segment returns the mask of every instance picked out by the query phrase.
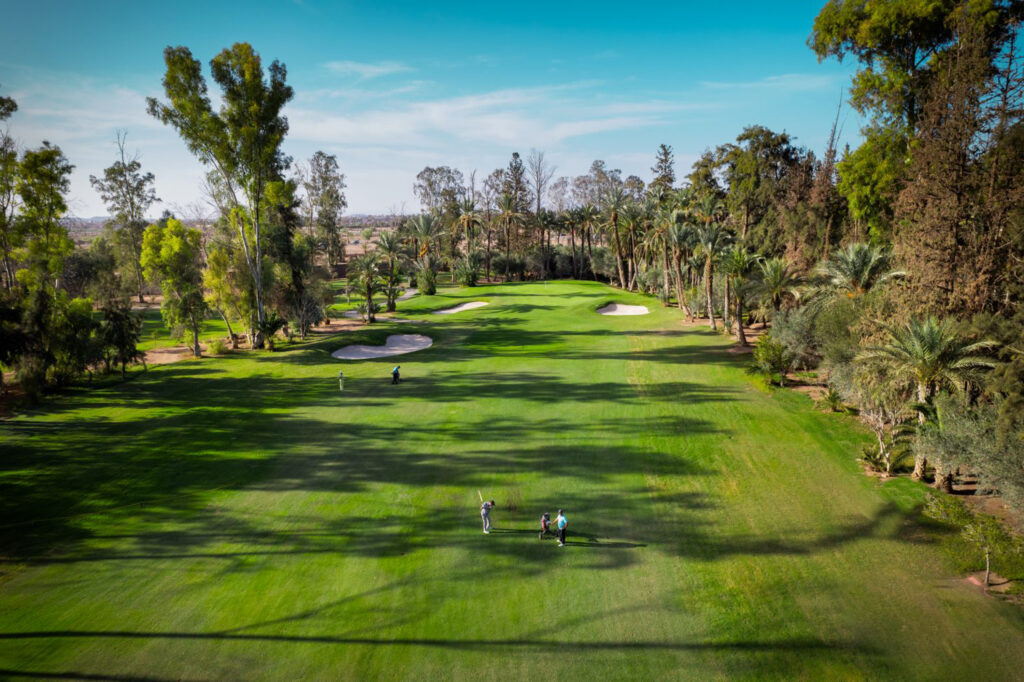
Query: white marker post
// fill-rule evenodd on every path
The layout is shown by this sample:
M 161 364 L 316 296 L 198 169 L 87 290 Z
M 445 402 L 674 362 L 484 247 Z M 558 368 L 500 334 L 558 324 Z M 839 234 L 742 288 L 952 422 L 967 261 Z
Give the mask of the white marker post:
M 339 383 L 339 391 L 343 391 L 344 389 L 344 376 L 343 371 L 339 371 L 338 379 Z

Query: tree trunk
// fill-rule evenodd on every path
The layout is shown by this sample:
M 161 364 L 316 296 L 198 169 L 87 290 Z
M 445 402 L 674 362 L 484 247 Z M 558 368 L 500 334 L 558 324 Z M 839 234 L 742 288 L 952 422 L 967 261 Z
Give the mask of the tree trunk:
M 571 266 L 573 277 L 573 279 L 580 279 L 577 267 L 575 236 L 575 229 L 571 224 L 569 229 L 570 233 L 571 253 Z
M 986 566 L 984 584 L 986 591 L 989 587 L 990 583 L 990 576 L 991 572 L 990 567 L 990 550 L 986 545 L 985 552 L 985 558 Z
M 394 265 L 389 262 L 388 275 L 388 288 L 386 294 L 386 312 L 395 312 L 396 308 L 395 291 L 396 291 L 394 273 Z
M 729 311 L 730 297 L 730 277 L 725 277 L 724 297 L 723 308 L 723 326 L 727 333 L 731 333 L 731 323 Z
M 737 292 L 735 304 L 736 304 L 736 319 L 738 334 L 738 341 L 741 346 L 747 346 L 748 344 L 743 325 L 743 305 L 742 296 Z
M 685 311 L 686 307 L 684 303 L 683 292 L 683 274 L 681 268 L 681 263 L 682 255 L 681 250 L 677 250 L 674 255 L 674 259 L 676 286 L 677 304 L 680 311 Z
M 829 259 L 830 249 L 830 238 L 833 221 L 833 216 L 830 214 L 826 223 L 823 254 L 823 260 L 826 261 Z
M 231 340 L 232 344 L 232 349 L 237 349 L 237 340 L 231 326 L 228 318 L 224 312 L 220 310 L 218 310 L 222 317 L 225 323 L 227 331 Z
M 510 271 L 510 252 L 511 230 L 511 223 L 506 219 L 506 229 L 505 260 L 505 281 L 509 281 Z
M 664 298 L 663 303 L 663 307 L 670 307 L 670 301 L 671 297 L 669 273 L 669 250 L 667 244 L 663 250 L 663 294 Z
M 630 233 L 630 255 L 626 262 L 627 268 L 629 273 L 627 279 L 629 282 L 628 289 L 631 291 L 636 291 L 637 285 L 637 249 L 633 239 L 633 231 L 631 228 Z
M 595 282 L 597 279 L 597 275 L 594 263 L 592 241 L 592 236 L 590 227 L 587 227 L 585 232 L 588 252 L 588 258 L 591 270 L 591 277 Z
M 915 451 L 915 465 L 911 477 L 915 480 L 923 480 L 926 474 L 927 464 L 927 460 L 925 456 Z M 927 400 L 927 387 L 923 384 L 919 383 L 917 389 L 917 394 L 918 402 L 923 403 Z M 918 416 L 919 425 L 925 423 L 925 415 L 921 412 Z
M 492 232 L 489 225 L 487 230 L 486 251 L 486 277 L 489 282 L 491 278 L 491 236 Z
M 611 227 L 614 233 L 615 241 L 616 259 L 620 288 L 627 289 L 627 284 L 623 264 L 623 257 L 619 232 L 617 228 L 617 213 L 612 213 Z
M 717 330 L 713 309 L 712 288 L 713 267 L 711 258 L 707 258 L 705 268 L 705 282 L 707 310 L 710 326 L 713 331 Z
M 193 346 L 193 351 L 194 357 L 201 357 L 201 350 L 199 340 L 199 329 L 198 324 L 192 324 Z

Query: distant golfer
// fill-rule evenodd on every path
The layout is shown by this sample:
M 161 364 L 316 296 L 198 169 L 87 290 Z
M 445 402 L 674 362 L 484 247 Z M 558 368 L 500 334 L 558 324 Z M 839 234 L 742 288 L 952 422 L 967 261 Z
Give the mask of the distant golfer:
M 491 527 L 491 522 L 490 513 L 495 504 L 494 500 L 487 501 L 484 501 L 480 508 L 484 534 L 489 534 Z
M 392 385 L 400 383 L 400 366 L 395 366 L 391 372 L 392 376 Z
M 568 523 L 566 516 L 564 514 L 562 509 L 558 509 L 558 515 L 555 522 L 557 530 L 558 541 L 558 545 L 564 547 L 566 543 L 566 530 Z
M 538 536 L 539 539 L 543 539 L 548 533 L 556 537 L 556 533 L 551 528 L 550 514 L 546 512 L 542 514 L 540 521 L 540 532 Z

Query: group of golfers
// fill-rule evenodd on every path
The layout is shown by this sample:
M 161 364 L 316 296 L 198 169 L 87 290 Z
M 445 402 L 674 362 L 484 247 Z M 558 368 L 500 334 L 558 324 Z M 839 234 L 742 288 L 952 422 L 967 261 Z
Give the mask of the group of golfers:
M 563 510 L 559 509 L 553 525 L 548 512 L 543 513 L 540 520 L 540 531 L 538 535 L 538 539 L 543 539 L 545 535 L 550 534 L 556 537 L 558 541 L 558 546 L 563 547 L 566 545 L 566 533 L 568 522 Z M 487 500 L 482 502 L 480 509 L 484 534 L 489 534 L 491 529 L 491 519 L 490 514 L 495 505 L 494 500 Z

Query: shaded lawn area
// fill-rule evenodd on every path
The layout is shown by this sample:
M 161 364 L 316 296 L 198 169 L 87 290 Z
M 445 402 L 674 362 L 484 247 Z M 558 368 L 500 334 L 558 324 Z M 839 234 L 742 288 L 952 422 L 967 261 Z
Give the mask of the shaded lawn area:
M 138 349 L 145 351 L 161 348 L 187 345 L 191 343 L 191 334 L 186 332 L 184 337 L 175 336 L 165 324 L 159 309 L 147 309 L 135 312 L 142 317 L 143 325 Z M 204 344 L 216 339 L 223 339 L 227 337 L 227 328 L 222 318 L 210 316 L 201 323 L 200 340 Z M 243 333 L 242 329 L 234 329 L 235 333 Z
M 0 674 L 138 679 L 677 678 L 1014 679 L 1024 663 L 1024 623 L 1018 611 L 965 586 L 936 542 L 937 535 L 907 514 L 922 491 L 904 480 L 883 485 L 860 474 L 854 456 L 869 437 L 848 418 L 814 412 L 806 396 L 756 388 L 723 337 L 680 325 L 677 313 L 645 298 L 590 283 L 547 283 L 453 289 L 399 303 L 399 315 L 425 324 L 385 323 L 275 353 L 239 354 L 154 368 L 123 384 L 74 394 L 0 425 L 0 547 Z M 433 336 L 434 347 L 400 358 L 405 382 L 390 386 L 391 359 L 339 363 L 329 353 L 351 342 L 381 343 L 389 333 L 410 332 Z M 537 517 L 564 507 L 571 521 L 568 547 L 536 539 Z M 593 310 L 609 300 L 649 305 L 651 315 L 603 318 Z M 499 502 L 492 535 L 480 533 L 478 492 Z M 429 312 L 475 299 L 491 305 L 447 317 Z M 338 369 L 346 371 L 345 392 L 337 391 Z

